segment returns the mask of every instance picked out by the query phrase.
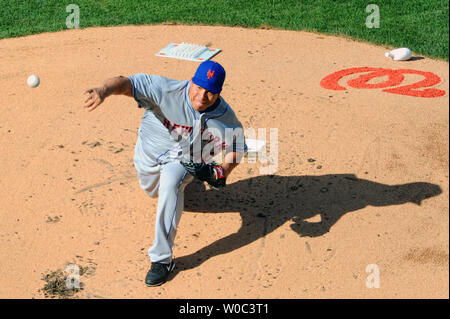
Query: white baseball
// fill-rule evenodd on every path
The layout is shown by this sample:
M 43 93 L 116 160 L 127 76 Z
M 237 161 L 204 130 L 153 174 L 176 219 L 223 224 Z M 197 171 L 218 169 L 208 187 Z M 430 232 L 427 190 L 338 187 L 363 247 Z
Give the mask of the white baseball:
M 27 82 L 28 86 L 33 88 L 38 86 L 40 82 L 40 80 L 38 76 L 36 75 L 30 75 L 27 80 Z

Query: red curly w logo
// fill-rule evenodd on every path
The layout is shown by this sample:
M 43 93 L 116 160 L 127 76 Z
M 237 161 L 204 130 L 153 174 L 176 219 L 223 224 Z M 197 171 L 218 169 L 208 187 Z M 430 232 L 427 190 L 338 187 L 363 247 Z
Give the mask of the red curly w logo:
M 212 78 L 214 76 L 214 72 L 216 71 L 212 71 L 212 73 L 210 68 L 207 73 L 207 76 L 208 80 Z

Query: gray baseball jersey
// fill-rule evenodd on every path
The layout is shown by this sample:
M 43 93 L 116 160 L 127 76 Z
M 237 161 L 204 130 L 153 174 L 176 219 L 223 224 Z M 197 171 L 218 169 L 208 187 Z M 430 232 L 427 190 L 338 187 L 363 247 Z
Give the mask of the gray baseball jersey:
M 144 74 L 140 73 L 129 77 L 132 83 L 133 95 L 139 106 L 145 110 L 139 130 L 139 135 L 142 141 L 143 156 L 142 161 L 151 166 L 160 163 L 166 163 L 170 161 L 189 157 L 196 161 L 210 162 L 213 156 L 223 150 L 227 152 L 233 150 L 237 152 L 245 152 L 247 148 L 242 127 L 234 112 L 225 100 L 220 96 L 216 103 L 204 112 L 199 112 L 192 107 L 188 94 L 191 82 L 170 79 L 162 76 Z

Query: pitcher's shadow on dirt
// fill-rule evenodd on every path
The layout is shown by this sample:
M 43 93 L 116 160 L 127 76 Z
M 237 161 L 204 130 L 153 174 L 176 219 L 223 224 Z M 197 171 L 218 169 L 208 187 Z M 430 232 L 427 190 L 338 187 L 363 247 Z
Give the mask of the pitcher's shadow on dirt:
M 174 272 L 195 268 L 208 259 L 215 256 L 227 253 L 249 244 L 273 231 L 288 221 L 294 222 L 289 227 L 301 236 L 317 237 L 329 232 L 331 228 L 344 214 L 359 210 L 369 205 L 374 206 L 383 206 L 398 205 L 409 203 L 420 205 L 422 200 L 439 195 L 443 192 L 438 185 L 423 182 L 419 182 L 397 185 L 387 185 L 359 178 L 351 174 L 341 174 L 339 175 L 305 176 L 281 176 L 273 175 L 259 176 L 238 181 L 229 185 L 221 191 L 211 190 L 206 190 L 205 185 L 196 179 L 185 188 L 185 203 L 184 214 L 191 212 L 211 212 L 216 213 L 239 212 L 242 220 L 241 227 L 236 232 L 218 240 L 192 254 L 176 258 L 177 267 Z M 321 222 L 310 222 L 305 220 L 320 214 Z

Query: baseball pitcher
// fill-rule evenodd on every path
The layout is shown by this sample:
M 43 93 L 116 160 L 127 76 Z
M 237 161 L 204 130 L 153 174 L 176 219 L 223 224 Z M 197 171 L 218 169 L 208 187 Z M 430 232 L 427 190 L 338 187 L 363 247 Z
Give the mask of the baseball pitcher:
M 151 263 L 151 267 L 145 279 L 147 286 L 158 286 L 165 282 L 168 276 L 175 266 L 172 250 L 177 229 L 184 205 L 184 189 L 195 177 L 206 182 L 215 189 L 225 187 L 227 178 L 234 168 L 238 165 L 247 149 L 242 126 L 232 109 L 220 94 L 225 78 L 225 69 L 216 61 L 206 61 L 200 64 L 191 80 L 183 81 L 176 80 L 157 75 L 139 74 L 127 77 L 121 76 L 109 79 L 100 87 L 89 89 L 84 93 L 88 95 L 84 105 L 88 111 L 95 110 L 109 95 L 120 94 L 135 98 L 139 108 L 145 109 L 140 126 L 134 152 L 134 163 L 141 188 L 151 197 L 158 197 L 155 227 L 155 235 L 153 245 L 148 251 Z M 213 160 L 219 153 L 222 157 L 221 166 Z

